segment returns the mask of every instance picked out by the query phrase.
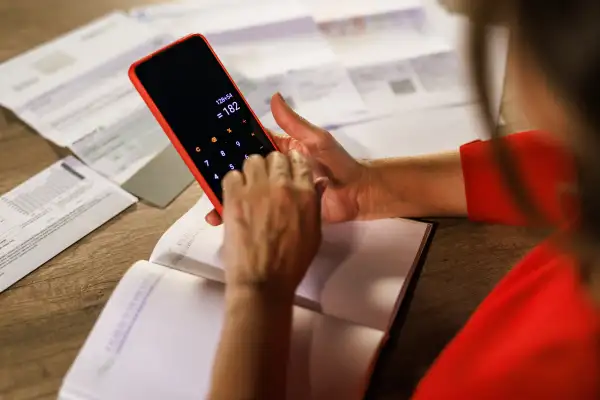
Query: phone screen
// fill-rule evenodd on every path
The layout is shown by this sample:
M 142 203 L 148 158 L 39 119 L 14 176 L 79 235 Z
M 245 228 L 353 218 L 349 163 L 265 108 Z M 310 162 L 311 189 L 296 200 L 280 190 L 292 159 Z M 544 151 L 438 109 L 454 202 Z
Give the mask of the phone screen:
M 191 37 L 163 51 L 137 66 L 135 71 L 139 80 L 221 203 L 222 203 L 222 191 L 221 182 L 226 173 L 232 170 L 241 168 L 245 159 L 254 154 L 265 156 L 275 150 L 273 146 L 206 42 L 200 36 Z

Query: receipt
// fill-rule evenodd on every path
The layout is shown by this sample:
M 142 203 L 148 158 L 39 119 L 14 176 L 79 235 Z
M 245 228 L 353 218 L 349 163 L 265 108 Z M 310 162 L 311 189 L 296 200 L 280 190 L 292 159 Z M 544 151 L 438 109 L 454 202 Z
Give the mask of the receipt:
M 135 198 L 111 182 L 102 177 L 71 156 L 56 163 L 11 191 L 0 197 L 0 292 L 4 290 L 133 204 L 137 202 Z
M 131 63 L 172 41 L 172 36 L 154 30 L 122 13 L 113 13 L 0 65 L 0 103 L 12 111 L 41 135 L 60 146 L 69 148 L 99 172 L 121 184 L 167 146 L 168 142 L 150 113 L 140 111 L 145 105 L 128 79 L 127 72 Z

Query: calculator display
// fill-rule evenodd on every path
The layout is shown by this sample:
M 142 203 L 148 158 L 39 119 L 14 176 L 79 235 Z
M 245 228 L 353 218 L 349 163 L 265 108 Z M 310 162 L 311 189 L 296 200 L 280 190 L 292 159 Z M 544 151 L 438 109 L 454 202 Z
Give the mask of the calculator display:
M 189 38 L 162 51 L 137 66 L 135 71 L 138 79 L 218 199 L 222 204 L 222 191 L 221 182 L 226 173 L 234 169 L 241 169 L 244 160 L 252 154 L 266 155 L 275 150 L 252 113 L 206 42 L 200 36 L 190 36 Z

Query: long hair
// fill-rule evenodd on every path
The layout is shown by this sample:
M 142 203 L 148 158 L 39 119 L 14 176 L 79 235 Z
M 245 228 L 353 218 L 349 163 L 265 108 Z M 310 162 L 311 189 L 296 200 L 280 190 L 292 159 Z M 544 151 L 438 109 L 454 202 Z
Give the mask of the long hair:
M 497 23 L 504 23 L 511 27 L 512 39 L 517 41 L 544 74 L 550 88 L 560 99 L 572 121 L 572 132 L 562 132 L 570 136 L 577 177 L 574 189 L 578 217 L 576 224 L 567 236 L 560 236 L 562 244 L 576 253 L 581 278 L 588 286 L 595 299 L 600 303 L 600 0 L 469 0 L 466 5 L 471 21 L 469 36 L 471 65 L 482 112 L 491 139 L 494 156 L 503 173 L 504 182 L 510 190 L 517 204 L 536 226 L 549 226 L 549 222 L 532 199 L 510 152 L 500 138 L 490 105 L 488 45 L 489 41 L 489 25 Z

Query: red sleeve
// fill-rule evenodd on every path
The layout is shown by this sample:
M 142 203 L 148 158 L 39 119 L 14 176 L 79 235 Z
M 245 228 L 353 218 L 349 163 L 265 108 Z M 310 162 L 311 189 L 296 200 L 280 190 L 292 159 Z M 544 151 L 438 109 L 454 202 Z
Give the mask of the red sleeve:
M 528 131 L 507 136 L 503 140 L 507 143 L 529 195 L 538 209 L 555 224 L 565 222 L 564 198 L 561 194 L 561 185 L 573 181 L 574 175 L 573 161 L 560 146 L 546 138 L 545 134 L 537 131 Z M 527 220 L 514 201 L 509 189 L 505 187 L 500 170 L 493 156 L 490 141 L 475 141 L 462 146 L 460 150 L 469 218 L 475 221 L 516 225 L 524 225 Z

